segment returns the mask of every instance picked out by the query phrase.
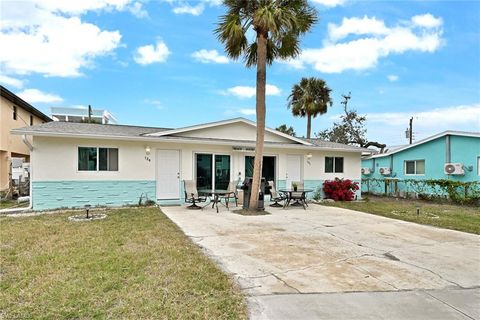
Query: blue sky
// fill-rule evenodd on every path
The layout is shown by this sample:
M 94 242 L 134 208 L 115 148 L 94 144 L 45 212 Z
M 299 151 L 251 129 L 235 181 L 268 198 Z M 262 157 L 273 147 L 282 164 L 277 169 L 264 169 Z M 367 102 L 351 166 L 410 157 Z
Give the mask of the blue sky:
M 47 0 L 15 1 L 1 0 L 0 49 L 0 82 L 49 115 L 50 106 L 84 106 L 90 104 L 95 108 L 105 108 L 112 112 L 122 124 L 177 127 L 242 116 L 254 120 L 255 69 L 246 69 L 241 61 L 229 61 L 213 33 L 218 17 L 225 11 L 219 0 L 191 1 L 154 1 L 120 0 L 74 1 Z M 302 40 L 302 55 L 294 60 L 276 62 L 267 70 L 267 125 L 272 128 L 284 123 L 293 125 L 299 135 L 305 134 L 306 120 L 292 117 L 285 104 L 291 88 L 301 77 L 312 76 L 323 78 L 332 90 L 333 106 L 328 113 L 313 120 L 313 132 L 330 127 L 341 111 L 341 95 L 352 92 L 350 106 L 367 115 L 368 138 L 390 144 L 405 144 L 404 132 L 410 117 L 414 117 L 415 138 L 420 139 L 447 129 L 480 132 L 480 1 L 388 1 L 316 0 L 311 2 L 317 9 L 320 20 Z

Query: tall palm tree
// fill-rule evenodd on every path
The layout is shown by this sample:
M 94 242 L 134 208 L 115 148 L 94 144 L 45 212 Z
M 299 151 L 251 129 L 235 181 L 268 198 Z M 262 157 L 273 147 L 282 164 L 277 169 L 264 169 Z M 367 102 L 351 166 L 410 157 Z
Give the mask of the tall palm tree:
M 314 119 L 317 115 L 321 115 L 327 112 L 327 108 L 332 105 L 332 101 L 330 97 L 330 92 L 332 91 L 326 84 L 324 80 L 313 77 L 308 78 L 302 78 L 299 84 L 295 84 L 288 99 L 288 108 L 291 108 L 292 113 L 294 116 L 307 117 L 307 138 L 310 138 L 311 134 L 311 124 L 312 116 Z
M 262 163 L 264 144 L 266 110 L 265 101 L 266 77 L 266 66 L 271 64 L 276 58 L 285 59 L 297 56 L 300 52 L 299 41 L 300 36 L 307 32 L 317 20 L 316 10 L 308 4 L 306 0 L 224 0 L 224 4 L 227 8 L 226 14 L 222 16 L 215 31 L 220 42 L 224 44 L 227 55 L 233 59 L 237 59 L 242 55 L 247 67 L 256 66 L 257 71 L 256 80 L 256 120 L 257 124 L 255 156 L 252 189 L 252 194 L 249 205 L 250 210 L 258 210 L 258 197 L 262 168 Z M 255 33 L 255 41 L 249 41 L 246 37 L 249 32 Z

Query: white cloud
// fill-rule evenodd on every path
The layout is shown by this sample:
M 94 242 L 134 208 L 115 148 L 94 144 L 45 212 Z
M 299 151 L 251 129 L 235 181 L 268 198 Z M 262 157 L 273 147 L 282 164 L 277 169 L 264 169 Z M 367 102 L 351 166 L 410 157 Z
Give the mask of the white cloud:
M 312 2 L 318 4 L 328 7 L 333 7 L 337 6 L 342 5 L 347 1 L 345 0 L 312 0 Z
M 194 16 L 198 16 L 202 14 L 207 6 L 220 6 L 223 2 L 223 0 L 198 0 L 194 1 L 176 0 L 164 0 L 169 3 L 173 6 L 172 12 L 176 14 L 189 14 Z M 191 4 L 194 3 L 195 5 Z
M 250 115 L 254 115 L 256 114 L 256 110 L 252 108 L 242 108 L 244 109 L 240 109 L 239 112 L 240 114 L 247 115 L 247 116 Z
M 166 61 L 170 53 L 169 49 L 163 41 L 159 40 L 155 45 L 147 45 L 137 48 L 134 57 L 135 62 L 142 65 L 147 65 L 153 63 L 162 63 Z
M 148 17 L 148 13 L 144 8 L 142 3 L 137 1 L 138 2 L 135 2 L 131 5 L 128 7 L 128 11 L 136 17 L 139 18 L 143 18 Z
M 335 42 L 344 38 L 350 35 L 383 35 L 388 34 L 389 30 L 385 25 L 384 22 L 375 18 L 371 18 L 364 16 L 363 18 L 359 18 L 355 17 L 351 18 L 343 18 L 342 23 L 338 25 L 331 23 L 328 24 L 328 34 L 331 41 Z
M 55 0 L 41 1 L 37 0 L 29 1 L 2 1 L 2 18 L 0 22 L 0 43 L 8 43 L 8 46 L 2 46 L 0 53 L 0 67 L 8 74 L 23 74 L 38 73 L 48 76 L 58 76 L 62 77 L 79 76 L 82 68 L 92 66 L 95 58 L 109 54 L 120 45 L 121 35 L 119 31 L 113 31 L 103 30 L 94 24 L 82 21 L 80 16 L 91 11 L 98 11 L 127 10 L 132 0 L 69 1 Z
M 304 49 L 298 58 L 282 61 L 297 69 L 303 68 L 307 65 L 312 65 L 314 69 L 326 73 L 338 73 L 348 70 L 365 70 L 375 67 L 380 59 L 393 54 L 401 54 L 408 51 L 426 52 L 430 53 L 435 52 L 442 44 L 442 31 L 440 27 L 433 29 L 420 26 L 411 21 L 407 23 L 403 23 L 393 27 L 386 27 L 384 22 L 375 18 L 365 17 L 361 18 L 343 18 L 341 25 L 330 24 L 328 28 L 329 34 L 322 48 L 310 48 Z M 337 42 L 350 36 L 356 37 L 343 42 Z
M 443 25 L 443 21 L 441 18 L 437 18 L 433 16 L 434 15 L 428 13 L 428 14 L 421 15 L 417 15 L 413 17 L 411 19 L 414 25 L 421 27 L 430 28 L 438 28 L 442 26 Z
M 225 94 L 233 95 L 238 97 L 241 98 L 251 98 L 255 96 L 256 94 L 256 87 L 244 86 L 236 86 L 226 90 Z M 279 95 L 280 93 L 281 92 L 279 88 L 274 85 L 267 84 L 266 87 L 266 95 L 268 96 L 275 95 Z
M 0 83 L 5 84 L 3 85 L 8 86 L 16 88 L 22 88 L 23 86 L 23 82 L 24 81 L 4 75 L 2 75 L 0 73 Z
M 156 108 L 160 110 L 164 109 L 164 107 L 161 101 L 156 99 L 144 99 L 144 102 L 151 105 L 155 106 Z
M 229 63 L 229 59 L 225 56 L 219 54 L 217 50 L 210 50 L 202 49 L 191 54 L 194 59 L 203 63 L 215 63 L 224 64 Z
M 398 80 L 400 78 L 396 75 L 391 74 L 393 75 L 388 75 L 387 78 L 390 82 L 394 82 Z
M 59 96 L 54 94 L 45 93 L 37 89 L 26 89 L 21 92 L 19 92 L 16 94 L 24 100 L 32 104 L 37 103 L 49 103 L 60 102 L 64 100 Z
M 371 113 L 367 114 L 367 125 L 369 138 L 373 140 L 379 140 L 388 144 L 398 144 L 407 143 L 405 136 L 405 130 L 408 126 L 409 120 L 413 116 L 413 127 L 414 135 L 416 140 L 422 139 L 440 132 L 447 130 L 474 131 L 480 131 L 480 104 L 474 104 L 470 105 L 463 105 L 438 108 L 417 112 L 397 112 Z
M 200 3 L 195 6 L 192 6 L 188 4 L 181 5 L 176 7 L 174 7 L 172 11 L 176 14 L 188 14 L 196 16 L 198 16 L 203 13 L 204 7 L 203 3 Z

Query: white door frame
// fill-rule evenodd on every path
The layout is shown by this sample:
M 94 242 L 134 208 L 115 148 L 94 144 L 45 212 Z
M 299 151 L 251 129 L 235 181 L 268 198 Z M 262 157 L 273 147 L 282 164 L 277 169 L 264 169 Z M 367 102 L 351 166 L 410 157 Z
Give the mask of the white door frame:
M 228 152 L 214 151 L 194 151 L 193 154 L 192 162 L 193 170 L 192 168 L 193 177 L 192 177 L 195 182 L 197 181 L 197 164 L 196 160 L 197 154 L 205 154 L 212 155 L 212 189 L 214 189 L 215 183 L 215 157 L 216 155 L 220 155 L 229 156 L 230 158 L 230 176 L 229 181 L 232 181 L 234 176 L 233 168 L 234 168 L 233 164 L 234 160 L 233 154 Z
M 180 183 L 182 175 L 181 161 L 182 157 L 182 153 L 180 149 L 156 149 L 155 160 L 156 158 L 155 165 L 155 170 L 156 192 L 156 198 L 160 200 L 179 199 L 181 198 L 180 191 Z M 178 189 L 177 196 L 173 198 L 160 198 L 159 193 L 158 187 L 159 179 L 158 174 L 159 176 L 158 167 L 159 163 L 159 159 L 158 154 L 162 151 L 177 151 L 178 153 L 178 171 L 177 175 L 178 179 Z

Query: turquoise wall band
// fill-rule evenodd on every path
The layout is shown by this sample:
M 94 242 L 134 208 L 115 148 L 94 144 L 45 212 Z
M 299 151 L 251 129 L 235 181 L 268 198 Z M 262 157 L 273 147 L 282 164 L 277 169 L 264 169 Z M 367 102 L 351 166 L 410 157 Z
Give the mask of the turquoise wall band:
M 153 180 L 129 180 L 105 181 L 80 180 L 76 181 L 32 181 L 33 207 L 34 210 L 45 210 L 61 208 L 82 208 L 88 204 L 94 206 L 116 206 L 133 205 L 137 204 L 141 196 L 146 197 L 151 200 L 156 200 L 156 182 Z

